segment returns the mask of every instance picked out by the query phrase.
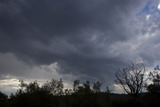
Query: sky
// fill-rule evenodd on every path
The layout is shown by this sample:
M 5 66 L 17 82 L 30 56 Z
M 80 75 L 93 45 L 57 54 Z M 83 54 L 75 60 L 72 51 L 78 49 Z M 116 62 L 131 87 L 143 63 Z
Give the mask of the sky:
M 153 67 L 160 62 L 160 36 L 159 38 L 160 30 L 160 0 L 1 0 L 0 3 L 0 91 L 7 93 L 15 92 L 18 89 L 19 79 L 22 79 L 27 82 L 36 80 L 41 84 L 52 79 L 52 78 L 57 79 L 62 78 L 64 82 L 65 87 L 72 88 L 72 84 L 75 79 L 79 79 L 82 81 L 90 80 L 91 81 L 102 81 L 104 86 L 109 86 L 114 92 L 118 92 L 119 89 L 114 85 L 114 75 L 118 68 L 129 65 L 133 62 L 143 62 L 148 67 Z

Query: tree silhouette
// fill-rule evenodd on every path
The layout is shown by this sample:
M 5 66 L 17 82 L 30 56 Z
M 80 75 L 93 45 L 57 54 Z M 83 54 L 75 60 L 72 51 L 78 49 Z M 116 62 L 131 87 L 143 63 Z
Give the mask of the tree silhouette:
M 102 83 L 98 81 L 94 83 L 93 84 L 93 89 L 94 93 L 100 92 Z
M 106 93 L 109 93 L 107 94 L 111 93 L 111 91 L 107 85 L 106 89 Z
M 147 86 L 147 88 L 148 92 L 149 92 L 153 94 L 159 94 L 160 92 L 160 70 L 159 65 L 157 65 L 154 70 L 155 71 L 150 72 L 149 77 L 149 81 L 150 79 L 152 83 Z
M 58 80 L 52 79 L 51 81 L 46 83 L 42 86 L 43 90 L 46 90 L 54 95 L 61 96 L 59 95 L 63 95 L 63 88 L 64 88 L 62 79 Z
M 80 84 L 80 80 L 74 80 L 73 85 L 73 90 L 75 94 L 78 90 L 78 88 Z
M 38 83 L 36 82 L 38 81 L 31 82 L 28 84 L 23 81 L 24 80 L 20 80 L 20 85 L 19 83 L 20 88 L 21 89 L 17 90 L 16 94 L 27 93 L 33 93 L 41 90 L 41 89 Z
M 80 84 L 80 81 L 75 80 L 73 85 L 76 91 L 74 93 L 73 89 L 67 89 L 63 90 L 63 82 L 61 79 L 59 80 L 52 79 L 50 82 L 47 82 L 41 86 L 42 85 L 39 85 L 37 81 L 35 81 L 28 83 L 23 82 L 23 80 L 20 81 L 20 87 L 21 87 L 15 94 L 11 94 L 9 98 L 4 94 L 0 92 L 0 107 L 118 107 L 145 107 L 156 106 L 160 106 L 159 97 L 155 96 L 150 96 L 150 94 L 148 94 L 144 93 L 139 95 L 139 97 L 130 97 L 129 95 L 125 94 L 118 94 L 110 93 L 110 91 L 108 87 L 106 92 L 100 91 L 100 87 L 102 83 L 98 81 L 94 83 L 93 87 L 90 86 L 90 82 L 86 81 Z M 95 85 L 95 89 L 92 90 L 92 89 Z M 92 91 L 95 90 L 94 92 Z
M 65 89 L 64 92 L 65 95 L 71 95 L 73 92 L 73 90 L 71 89 Z
M 90 86 L 90 82 L 89 81 L 85 81 L 87 82 L 83 83 L 83 87 L 82 85 L 84 92 L 85 93 L 91 93 L 92 91 Z
M 74 95 L 75 94 L 83 94 L 81 95 L 92 93 L 93 91 L 91 89 L 90 83 L 91 82 L 87 81 L 82 84 L 81 85 L 79 80 L 75 80 L 73 84 Z
M 146 73 L 145 67 L 143 63 L 138 63 L 134 64 L 130 65 L 132 66 L 128 66 L 118 70 L 118 71 L 115 75 L 116 79 L 115 80 L 116 84 L 121 87 L 124 91 L 130 95 L 135 96 L 137 96 L 142 90 L 144 83 L 144 77 L 145 71 Z

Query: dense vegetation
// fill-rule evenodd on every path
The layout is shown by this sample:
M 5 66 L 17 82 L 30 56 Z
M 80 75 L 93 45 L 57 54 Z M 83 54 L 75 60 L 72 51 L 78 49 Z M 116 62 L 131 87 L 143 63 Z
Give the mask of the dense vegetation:
M 137 95 L 131 93 L 125 94 L 117 94 L 111 93 L 111 92 L 107 87 L 107 90 L 102 92 L 101 87 L 102 83 L 98 81 L 92 84 L 88 81 L 81 83 L 80 80 L 75 80 L 73 83 L 73 88 L 71 89 L 64 89 L 63 83 L 62 79 L 58 80 L 53 79 L 49 82 L 47 82 L 41 86 L 36 82 L 38 81 L 31 82 L 28 84 L 26 83 L 22 80 L 20 80 L 20 89 L 17 90 L 17 92 L 8 96 L 1 92 L 0 93 L 0 107 L 145 107 L 156 106 L 160 106 L 160 79 L 159 70 L 160 72 L 159 66 L 157 66 L 154 71 L 150 72 L 148 79 L 153 83 L 149 84 L 144 83 L 145 88 L 148 91 L 144 92 L 140 91 L 135 91 Z M 130 81 L 127 77 L 127 82 L 135 80 L 133 78 L 137 78 L 135 82 L 139 83 L 137 82 L 139 82 L 137 75 L 131 79 Z M 134 69 L 130 69 L 128 72 L 132 71 Z M 144 88 L 144 87 L 141 86 L 137 88 Z M 121 85 L 127 86 L 127 84 L 123 84 Z M 139 68 L 135 70 L 139 71 Z M 141 81 L 142 83 L 142 78 Z M 135 84 L 138 85 L 140 84 Z

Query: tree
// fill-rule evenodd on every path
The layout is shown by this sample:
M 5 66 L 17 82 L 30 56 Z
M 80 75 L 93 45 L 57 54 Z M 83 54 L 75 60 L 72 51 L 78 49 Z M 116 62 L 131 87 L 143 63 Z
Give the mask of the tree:
M 80 81 L 79 80 L 75 80 L 73 86 L 73 90 L 75 94 L 87 94 L 92 93 L 92 91 L 90 86 L 90 82 L 88 81 L 87 81 L 80 85 Z
M 51 91 L 46 89 L 48 88 L 43 88 L 43 85 L 42 87 L 37 83 L 39 82 L 35 81 L 28 83 L 23 82 L 23 80 L 20 80 L 20 85 L 18 86 L 22 87 L 18 90 L 17 90 L 16 94 L 12 94 L 10 97 L 9 102 L 10 100 L 10 106 L 13 107 L 50 107 L 54 106 L 51 104 L 53 104 L 52 97 L 53 96 L 51 92 L 49 92 Z
M 78 90 L 78 88 L 80 84 L 80 80 L 74 80 L 73 86 L 73 90 L 75 94 Z
M 51 82 L 48 82 L 46 83 L 42 86 L 43 90 L 46 90 L 54 95 L 59 95 L 57 96 L 63 95 L 63 88 L 64 88 L 62 79 L 58 80 L 52 79 Z
M 135 64 L 130 65 L 132 66 L 128 66 L 118 70 L 118 71 L 115 75 L 115 83 L 119 86 L 128 94 L 133 96 L 137 96 L 142 90 L 144 85 L 144 77 L 145 71 L 146 73 L 145 67 L 143 63 L 137 63 Z
M 101 87 L 102 83 L 98 81 L 94 83 L 93 84 L 93 89 L 94 93 L 100 92 Z
M 150 79 L 152 83 L 147 86 L 147 89 L 149 93 L 156 94 L 160 93 L 160 70 L 159 65 L 157 65 L 154 70 L 155 71 L 150 72 L 149 77 L 149 81 Z
M 20 80 L 20 85 L 19 83 L 20 88 L 17 92 L 17 94 L 26 93 L 33 93 L 41 90 L 41 89 L 38 83 L 36 82 L 38 81 L 31 82 L 28 84 L 26 83 L 22 80 Z
M 63 95 L 63 89 L 64 87 L 62 79 L 60 77 L 60 79 L 57 84 L 57 95 Z
M 71 95 L 73 92 L 73 90 L 71 89 L 65 89 L 64 94 L 67 95 Z
M 87 82 L 83 83 L 83 89 L 85 94 L 93 92 L 92 91 L 90 87 L 90 82 L 89 81 L 85 81 Z
M 26 89 L 27 93 L 33 93 L 39 91 L 40 91 L 41 88 L 40 87 L 38 83 L 36 82 L 38 81 L 33 81 L 35 82 L 31 82 L 27 85 Z
M 107 94 L 111 93 L 111 91 L 107 85 L 106 89 L 106 93 L 109 93 Z

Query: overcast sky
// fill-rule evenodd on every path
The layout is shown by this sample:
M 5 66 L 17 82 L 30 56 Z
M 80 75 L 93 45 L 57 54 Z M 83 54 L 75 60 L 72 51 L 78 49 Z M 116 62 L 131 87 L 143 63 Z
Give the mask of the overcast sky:
M 65 82 L 65 87 L 71 87 L 73 80 L 78 79 L 83 81 L 87 80 L 94 81 L 100 80 L 106 85 L 114 89 L 114 75 L 118 67 L 126 66 L 134 62 L 144 62 L 148 67 L 153 67 L 160 62 L 160 29 L 160 9 L 159 0 L 1 0 L 0 3 L 0 90 L 7 93 L 14 92 L 17 88 L 19 78 L 29 82 L 30 81 L 37 80 L 42 83 L 53 78 L 57 79 L 62 78 Z

